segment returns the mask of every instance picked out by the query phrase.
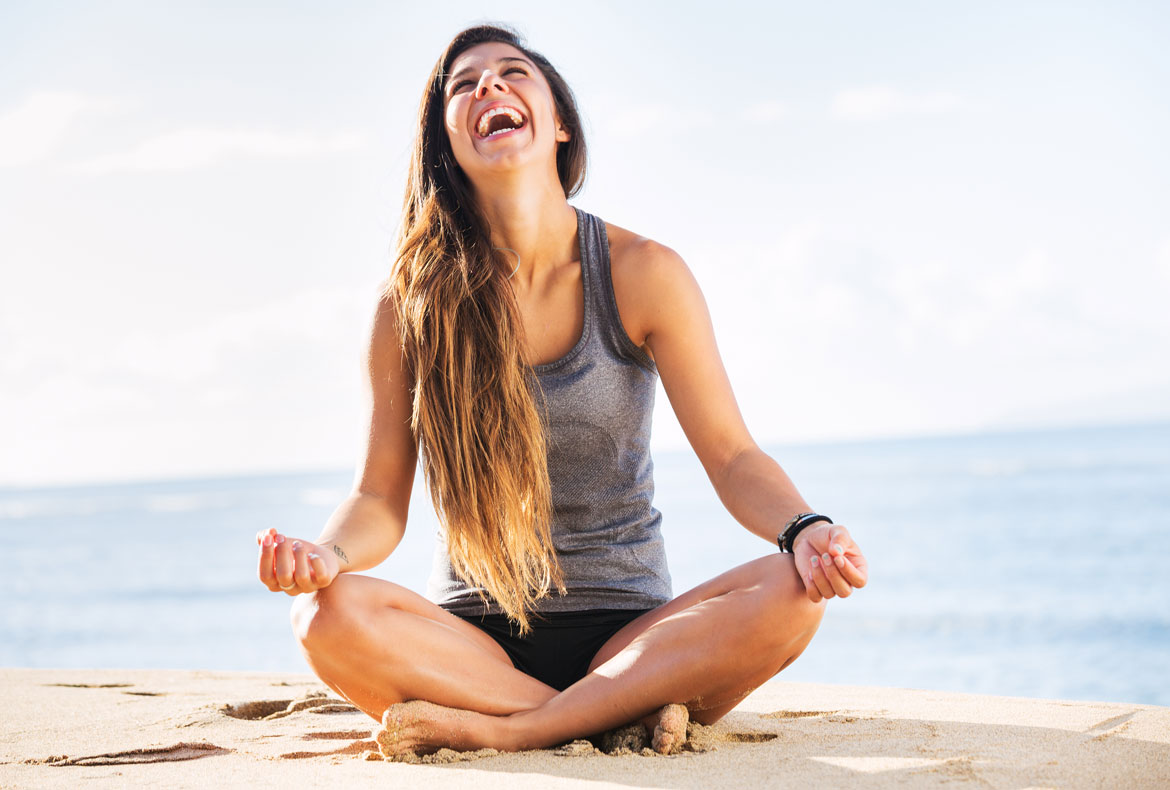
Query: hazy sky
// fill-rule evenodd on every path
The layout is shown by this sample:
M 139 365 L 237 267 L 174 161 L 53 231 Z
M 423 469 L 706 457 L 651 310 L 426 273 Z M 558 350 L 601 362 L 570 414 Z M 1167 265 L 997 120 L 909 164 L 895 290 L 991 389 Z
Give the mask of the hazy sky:
M 761 443 L 1170 417 L 1170 39 L 1170 16 L 1162 3 L 554 3 L 463 3 L 5 3 L 0 12 L 0 485 L 352 465 L 363 434 L 362 356 L 377 283 L 387 272 L 415 113 L 426 76 L 447 40 L 465 24 L 490 18 L 516 24 L 574 87 L 588 124 L 592 170 L 576 206 L 674 247 L 687 260 L 707 295 L 721 350 L 748 425 Z M 685 445 L 660 388 L 654 442 L 661 448 Z

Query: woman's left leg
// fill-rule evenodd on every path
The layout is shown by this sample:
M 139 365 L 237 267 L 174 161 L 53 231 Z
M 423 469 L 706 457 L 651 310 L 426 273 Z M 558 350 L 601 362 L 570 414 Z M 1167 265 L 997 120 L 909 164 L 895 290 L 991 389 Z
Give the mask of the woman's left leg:
M 547 746 L 639 721 L 670 703 L 683 702 L 694 720 L 707 725 L 718 720 L 752 691 L 800 656 L 819 626 L 826 602 L 810 602 L 789 554 L 774 554 L 740 565 L 630 622 L 602 647 L 585 677 L 538 707 L 502 717 L 451 709 L 425 702 L 401 703 L 387 711 L 388 730 L 382 739 L 385 751 L 424 751 L 442 746 L 463 749 L 489 747 L 510 750 Z

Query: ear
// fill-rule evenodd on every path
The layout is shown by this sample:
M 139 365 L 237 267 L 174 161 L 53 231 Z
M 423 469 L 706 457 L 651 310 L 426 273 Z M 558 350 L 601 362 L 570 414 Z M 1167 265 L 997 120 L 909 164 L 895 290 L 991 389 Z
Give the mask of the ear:
M 565 128 L 558 119 L 556 123 L 557 132 L 556 130 L 555 140 L 558 142 L 566 142 L 571 139 L 571 135 Z

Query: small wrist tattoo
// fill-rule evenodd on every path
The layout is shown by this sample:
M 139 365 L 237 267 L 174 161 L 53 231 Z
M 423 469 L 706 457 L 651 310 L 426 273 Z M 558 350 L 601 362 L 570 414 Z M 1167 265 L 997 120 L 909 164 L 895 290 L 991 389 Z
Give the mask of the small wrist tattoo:
M 332 548 L 335 554 L 343 561 L 347 564 L 349 564 L 349 561 L 347 557 L 340 547 L 336 545 L 333 545 Z

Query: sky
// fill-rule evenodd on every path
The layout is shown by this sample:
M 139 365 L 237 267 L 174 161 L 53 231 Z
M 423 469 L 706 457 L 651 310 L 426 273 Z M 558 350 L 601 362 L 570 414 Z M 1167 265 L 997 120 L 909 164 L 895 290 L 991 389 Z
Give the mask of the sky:
M 450 37 L 469 23 L 493 20 L 514 24 L 567 78 L 584 113 L 590 157 L 588 181 L 573 205 L 676 249 L 705 292 L 723 359 L 749 429 L 761 445 L 1170 419 L 1170 71 L 1170 11 L 1160 3 L 547 3 L 442 3 L 147 3 L 8 2 L 0 6 L 0 486 L 340 468 L 354 464 L 366 431 L 362 360 L 378 282 L 388 273 L 417 105 L 429 70 Z M 680 449 L 687 444 L 659 387 L 653 447 Z

